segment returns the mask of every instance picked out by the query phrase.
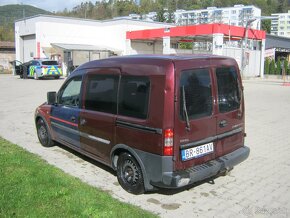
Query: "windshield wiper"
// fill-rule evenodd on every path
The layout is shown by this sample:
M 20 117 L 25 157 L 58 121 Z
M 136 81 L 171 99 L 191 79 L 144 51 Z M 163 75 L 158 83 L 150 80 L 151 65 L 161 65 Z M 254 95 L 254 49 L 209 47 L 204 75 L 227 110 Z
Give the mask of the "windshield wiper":
M 186 123 L 186 130 L 189 131 L 190 131 L 190 125 L 188 115 L 186 104 L 185 91 L 185 89 L 183 85 L 182 88 L 182 92 L 183 108 L 183 112 L 185 117 Z

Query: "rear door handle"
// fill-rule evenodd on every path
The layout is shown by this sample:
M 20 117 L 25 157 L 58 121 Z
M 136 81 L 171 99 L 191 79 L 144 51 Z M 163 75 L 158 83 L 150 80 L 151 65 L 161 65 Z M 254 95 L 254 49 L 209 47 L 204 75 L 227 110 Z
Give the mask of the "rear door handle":
M 85 125 L 87 123 L 86 119 L 81 119 L 80 121 L 80 125 Z
M 220 121 L 219 125 L 222 129 L 222 127 L 226 127 L 227 125 L 227 121 L 225 120 L 221 120 L 223 121 Z

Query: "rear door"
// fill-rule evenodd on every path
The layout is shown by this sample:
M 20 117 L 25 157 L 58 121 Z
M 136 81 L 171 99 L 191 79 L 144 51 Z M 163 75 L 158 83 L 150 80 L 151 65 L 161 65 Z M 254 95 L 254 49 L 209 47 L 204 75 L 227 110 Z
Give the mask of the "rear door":
M 218 138 L 217 143 L 217 156 L 221 156 L 235 150 L 243 145 L 244 135 L 244 116 L 243 93 L 242 88 L 241 79 L 239 75 L 238 68 L 234 65 L 224 65 L 226 66 L 216 67 L 215 69 L 215 73 L 217 88 L 217 100 L 218 104 L 217 125 L 217 134 Z
M 198 60 L 198 62 L 179 64 L 176 65 L 176 98 L 178 99 L 175 104 L 175 125 L 174 129 L 175 133 L 174 143 L 175 145 L 174 154 L 176 158 L 175 170 L 188 168 L 194 165 L 200 164 L 215 158 L 215 149 L 216 143 L 213 138 L 216 134 L 216 124 L 217 120 L 216 113 L 216 109 L 214 106 L 214 94 L 213 83 L 214 85 L 213 73 L 207 61 L 202 60 Z
M 85 82 L 83 108 L 80 114 L 80 130 L 81 148 L 85 151 L 93 155 L 100 160 L 109 164 L 110 151 L 115 141 L 115 131 L 117 108 L 117 97 L 120 73 L 120 69 L 110 68 L 98 69 L 87 73 L 86 80 Z

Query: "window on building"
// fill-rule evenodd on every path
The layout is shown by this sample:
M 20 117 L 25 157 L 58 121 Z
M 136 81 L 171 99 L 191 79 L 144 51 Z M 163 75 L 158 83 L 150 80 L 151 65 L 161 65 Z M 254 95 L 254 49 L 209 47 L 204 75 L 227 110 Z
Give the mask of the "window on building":
M 150 81 L 148 77 L 138 76 L 122 76 L 121 80 L 119 97 L 118 110 L 119 115 L 122 115 L 136 118 L 145 119 L 147 118 L 148 112 L 149 101 L 150 85 Z

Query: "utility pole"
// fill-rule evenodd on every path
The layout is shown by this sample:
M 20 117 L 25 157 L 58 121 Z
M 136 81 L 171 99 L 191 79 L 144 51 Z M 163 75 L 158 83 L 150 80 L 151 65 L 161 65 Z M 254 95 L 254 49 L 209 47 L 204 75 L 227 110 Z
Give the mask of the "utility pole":
M 241 56 L 241 74 L 243 79 L 245 76 L 245 65 L 246 67 L 245 60 L 245 49 L 248 44 L 248 33 L 250 24 L 257 20 L 265 20 L 270 19 L 274 19 L 277 17 L 267 16 L 260 16 L 262 17 L 257 17 L 250 19 L 249 18 L 246 22 L 245 30 L 244 39 L 242 43 Z

